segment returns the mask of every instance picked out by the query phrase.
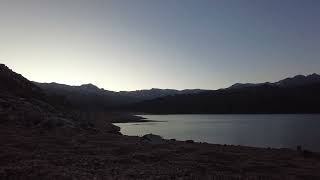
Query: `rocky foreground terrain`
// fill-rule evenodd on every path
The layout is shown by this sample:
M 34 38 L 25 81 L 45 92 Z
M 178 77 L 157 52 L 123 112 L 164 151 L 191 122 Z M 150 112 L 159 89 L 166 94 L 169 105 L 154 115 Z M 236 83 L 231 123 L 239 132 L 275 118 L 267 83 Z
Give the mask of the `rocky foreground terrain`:
M 165 140 L 161 143 L 152 143 L 141 138 L 124 136 L 117 133 L 106 132 L 100 123 L 100 128 L 84 129 L 68 127 L 55 128 L 50 130 L 45 127 L 27 127 L 20 125 L 9 125 L 3 122 L 4 118 L 1 116 L 0 135 L 0 179 L 81 179 L 85 180 L 90 179 L 238 179 L 320 179 L 320 158 L 319 154 L 282 149 L 263 149 L 237 146 L 204 144 L 188 142 L 179 142 L 172 140 Z
M 320 154 L 302 150 L 274 149 L 267 149 L 248 147 L 188 142 L 183 142 L 172 140 L 161 140 L 154 141 L 150 138 L 132 137 L 121 135 L 118 128 L 110 123 L 117 116 L 113 115 L 96 118 L 91 118 L 89 122 L 83 117 L 64 111 L 63 106 L 59 106 L 57 102 L 52 101 L 52 97 L 46 97 L 42 91 L 20 75 L 13 72 L 1 64 L 0 69 L 0 179 L 64 179 L 68 180 L 75 179 L 83 180 L 92 179 L 236 179 L 320 179 Z

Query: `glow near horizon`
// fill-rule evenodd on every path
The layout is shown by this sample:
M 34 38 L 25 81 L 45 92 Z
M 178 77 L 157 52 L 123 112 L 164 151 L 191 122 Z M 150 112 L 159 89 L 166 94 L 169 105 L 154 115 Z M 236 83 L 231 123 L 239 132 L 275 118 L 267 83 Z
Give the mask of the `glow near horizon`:
M 75 85 L 91 83 L 108 90 L 128 90 L 160 88 L 190 89 L 194 88 L 215 89 L 226 87 L 238 82 L 255 82 L 276 81 L 286 77 L 301 74 L 319 73 L 320 65 L 320 26 L 318 22 L 320 15 L 320 2 L 315 0 L 298 1 L 292 0 L 251 1 L 247 0 L 239 1 L 232 0 L 198 1 L 187 0 L 183 1 L 155 1 L 139 0 L 135 1 L 71 0 L 64 1 L 36 0 L 21 1 L 15 0 L 0 0 L 0 61 L 32 81 L 45 82 L 54 82 Z

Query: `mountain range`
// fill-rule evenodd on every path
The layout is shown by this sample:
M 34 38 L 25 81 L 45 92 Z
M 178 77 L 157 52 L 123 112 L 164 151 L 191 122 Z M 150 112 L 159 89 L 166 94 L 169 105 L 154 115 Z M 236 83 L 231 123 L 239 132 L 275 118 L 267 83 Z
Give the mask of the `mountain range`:
M 320 87 L 320 76 L 316 74 L 306 76 L 300 75 L 273 83 L 247 84 L 235 84 L 228 88 L 224 89 L 207 91 L 196 94 L 191 94 L 168 96 L 146 101 L 140 102 L 133 105 L 128 108 L 138 112 L 164 114 L 178 114 L 209 113 L 216 114 L 255 113 L 320 113 Z
M 320 75 L 314 73 L 314 74 L 309 75 L 305 76 L 303 75 L 299 75 L 281 80 L 273 83 L 268 82 L 262 83 L 252 84 L 254 83 L 247 83 L 241 84 L 243 83 L 237 83 L 229 87 L 229 89 L 234 89 L 250 87 L 256 87 L 266 85 L 282 87 L 291 87 L 305 85 L 311 84 L 318 83 L 320 82 Z
M 319 108 L 320 96 L 320 75 L 316 74 L 306 75 L 299 75 L 272 83 L 268 82 L 255 84 L 251 83 L 242 84 L 238 83 L 224 89 L 214 90 L 190 89 L 190 90 L 156 89 L 129 91 L 122 91 L 118 92 L 105 90 L 92 84 L 86 84 L 78 86 L 72 86 L 55 83 L 45 83 L 31 82 L 19 74 L 12 71 L 4 65 L 0 65 L 0 84 L 1 82 L 0 94 L 20 97 L 36 99 L 51 105 L 58 109 L 73 110 L 81 112 L 128 111 L 132 112 L 172 114 L 173 113 L 316 113 L 320 112 Z
M 79 108 L 83 110 L 109 110 L 121 106 L 144 101 L 154 99 L 161 97 L 182 94 L 192 94 L 202 92 L 206 90 L 195 89 L 185 90 L 163 89 L 159 89 L 153 88 L 149 90 L 126 91 L 122 91 L 118 92 L 105 90 L 96 86 L 92 84 L 86 84 L 78 86 L 71 86 L 62 84 L 54 83 L 42 83 L 32 82 L 37 86 L 41 88 L 49 96 L 57 96 L 63 98 L 67 102 L 69 102 L 72 107 Z

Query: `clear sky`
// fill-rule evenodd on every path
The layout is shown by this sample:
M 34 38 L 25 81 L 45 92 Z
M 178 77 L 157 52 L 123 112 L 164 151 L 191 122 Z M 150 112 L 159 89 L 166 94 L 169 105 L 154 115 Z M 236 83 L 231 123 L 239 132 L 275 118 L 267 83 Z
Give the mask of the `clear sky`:
M 0 0 L 0 62 L 4 63 L 30 80 L 42 82 L 55 82 L 76 85 L 87 83 L 92 83 L 109 90 L 129 90 L 154 88 L 174 88 L 178 89 L 193 88 L 216 89 L 226 87 L 238 82 L 257 82 L 274 81 L 298 74 L 320 73 L 320 0 L 314 0 L 132 0 Z

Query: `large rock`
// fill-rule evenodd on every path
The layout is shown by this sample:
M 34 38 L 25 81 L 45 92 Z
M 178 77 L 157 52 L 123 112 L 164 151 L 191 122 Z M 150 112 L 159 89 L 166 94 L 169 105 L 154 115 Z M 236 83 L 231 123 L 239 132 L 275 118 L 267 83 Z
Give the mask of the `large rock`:
M 143 136 L 142 135 L 142 140 L 145 142 L 153 144 L 161 144 L 165 141 L 164 140 L 161 136 L 152 134 L 147 134 Z

